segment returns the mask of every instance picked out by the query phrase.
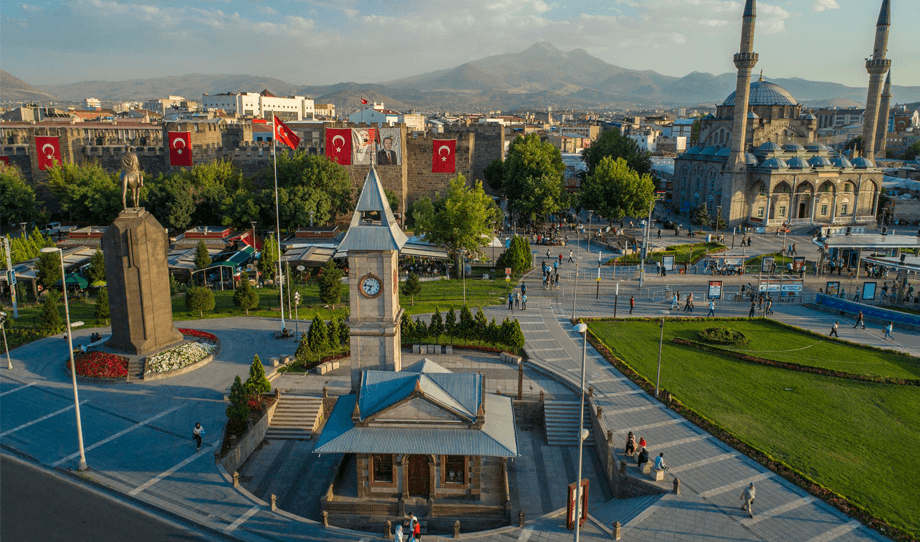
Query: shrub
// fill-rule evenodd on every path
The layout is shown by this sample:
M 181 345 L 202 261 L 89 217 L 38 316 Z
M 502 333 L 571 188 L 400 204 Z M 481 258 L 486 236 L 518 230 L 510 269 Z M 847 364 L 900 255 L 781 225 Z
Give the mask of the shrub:
M 432 316 L 430 323 L 428 327 L 428 333 L 434 337 L 436 345 L 437 343 L 438 345 L 439 337 L 444 331 L 444 327 L 439 309 L 436 307 L 435 311 Z
M 203 287 L 189 287 L 186 293 L 185 300 L 186 307 L 189 312 L 198 312 L 200 317 L 203 317 L 203 312 L 213 310 L 215 306 L 215 301 L 213 293 L 209 288 Z
M 63 326 L 59 312 L 57 302 L 59 297 L 57 292 L 49 291 L 43 302 L 40 315 L 41 329 L 45 332 L 50 334 L 57 333 Z
M 428 328 L 425 322 L 419 318 L 417 318 L 414 327 L 416 336 L 420 338 L 426 337 L 428 334 Z
M 736 346 L 745 344 L 749 341 L 744 334 L 738 331 L 724 327 L 714 327 L 704 329 L 698 332 L 698 336 L 702 341 L 713 344 L 728 345 Z
M 315 353 L 321 353 L 328 349 L 328 334 L 325 322 L 316 314 L 308 331 L 307 338 L 310 350 Z
M 109 319 L 110 315 L 109 298 L 108 300 L 107 288 L 103 287 L 98 292 L 94 314 L 95 319 L 100 323 L 106 323 Z
M 400 323 L 400 329 L 402 338 L 406 340 L 411 340 L 415 335 L 415 327 L 414 323 L 409 315 L 404 311 Z
M 340 327 L 341 323 L 339 317 L 335 316 L 332 316 L 327 327 L 327 342 L 330 348 L 337 349 L 341 344 L 341 336 Z
M 414 297 L 422 292 L 422 286 L 418 275 L 410 272 L 407 280 L 404 284 L 402 290 L 403 295 L 410 297 L 410 304 L 414 306 Z
M 295 357 L 298 362 L 305 363 L 311 352 L 307 335 L 306 333 L 301 333 L 301 339 L 299 344 L 295 352 Z
M 235 292 L 233 298 L 234 305 L 244 310 L 248 316 L 250 310 L 256 308 L 259 304 L 260 299 L 258 293 L 253 290 L 250 284 L 247 273 L 243 273 L 240 278 L 240 283 Z
M 264 367 L 258 355 L 255 355 L 249 373 L 249 377 L 245 383 L 245 387 L 248 395 L 255 395 L 271 392 L 271 385 L 265 374 Z

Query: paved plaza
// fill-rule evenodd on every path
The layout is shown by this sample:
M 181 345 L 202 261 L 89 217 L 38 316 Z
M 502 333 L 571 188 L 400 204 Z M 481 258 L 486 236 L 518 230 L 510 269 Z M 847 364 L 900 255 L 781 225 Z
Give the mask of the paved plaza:
M 322 459 L 303 472 L 282 458 L 307 454 L 310 443 L 272 443 L 259 452 L 262 471 L 279 467 L 275 480 L 244 471 L 244 488 L 233 489 L 228 474 L 215 465 L 213 455 L 226 419 L 224 395 L 235 375 L 245 379 L 254 354 L 265 360 L 294 352 L 297 343 L 272 339 L 278 320 L 258 318 L 228 318 L 185 322 L 183 326 L 215 333 L 221 340 L 221 349 L 212 363 L 181 377 L 133 384 L 80 384 L 80 396 L 87 461 L 91 470 L 81 474 L 118 497 L 193 526 L 214 536 L 248 540 L 372 540 L 382 535 L 330 528 L 290 514 L 316 517 L 311 495 L 282 488 L 289 478 L 310 478 L 310 468 L 325 469 Z M 625 517 L 622 540 L 751 540 L 850 541 L 886 539 L 802 491 L 665 408 L 613 369 L 589 344 L 587 351 L 587 379 L 618 446 L 630 429 L 648 439 L 651 451 L 667 450 L 671 478 L 681 478 L 682 495 L 667 494 L 639 510 L 625 511 L 623 502 L 591 502 L 592 519 L 581 533 L 584 540 L 610 540 L 610 522 Z M 67 345 L 59 335 L 20 347 L 12 352 L 13 370 L 0 369 L 0 443 L 5 451 L 69 474 L 78 463 L 72 388 L 64 367 Z M 528 369 L 528 386 L 555 396 L 572 398 L 581 366 L 582 338 L 572 330 L 571 313 L 584 317 L 613 316 L 615 280 L 604 280 L 598 299 L 591 269 L 596 273 L 597 254 L 576 249 L 581 277 L 573 304 L 574 264 L 563 263 L 560 290 L 543 291 L 539 286 L 539 273 L 527 277 L 529 303 L 526 311 L 495 307 L 485 308 L 487 318 L 517 317 L 527 338 L 526 351 L 533 368 L 555 374 L 562 383 Z M 509 527 L 491 534 L 464 533 L 463 538 L 524 542 L 565 541 L 573 535 L 562 526 L 562 496 L 544 490 L 546 478 L 569 479 L 572 448 L 553 448 L 557 456 L 543 458 L 544 468 L 516 478 L 517 499 L 530 502 L 525 528 Z M 669 306 L 655 295 L 666 286 L 702 295 L 708 276 L 651 277 L 640 290 L 636 281 L 621 279 L 617 315 L 627 317 L 629 295 L 637 296 L 636 317 L 659 317 Z M 841 326 L 841 338 L 915 353 L 920 351 L 920 335 L 896 329 L 894 341 L 882 339 L 882 326 L 870 324 L 866 331 Z M 839 316 L 814 311 L 798 304 L 775 304 L 773 318 L 824 334 Z M 347 375 L 334 373 L 319 378 L 290 375 L 273 377 L 274 387 L 319 394 L 325 385 L 332 394 L 347 391 Z M 739 509 L 740 489 L 750 481 L 757 481 L 756 515 L 752 520 Z M 501 370 L 488 383 L 505 393 L 516 392 L 517 380 L 511 371 Z M 717 304 L 717 316 L 745 316 L 749 305 L 725 301 Z M 203 450 L 197 453 L 190 432 L 196 420 L 207 429 Z M 536 455 L 539 433 L 522 437 L 521 450 Z M 276 512 L 257 495 L 285 494 Z M 755 236 L 755 249 L 760 253 L 768 243 L 781 244 L 772 236 Z M 753 280 L 746 277 L 725 277 L 727 290 Z M 458 357 L 447 362 L 475 369 L 482 362 Z M 823 279 L 806 279 L 806 289 L 815 291 Z M 74 335 L 84 344 L 92 330 L 77 331 Z M 404 354 L 406 364 L 414 359 Z

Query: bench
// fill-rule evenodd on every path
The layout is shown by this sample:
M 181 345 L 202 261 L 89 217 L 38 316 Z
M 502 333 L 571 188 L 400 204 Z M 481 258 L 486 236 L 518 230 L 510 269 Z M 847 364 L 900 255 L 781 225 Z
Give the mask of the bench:
M 641 465 L 640 469 L 643 475 L 644 474 L 650 474 L 651 469 L 652 465 L 650 462 L 646 462 Z
M 289 332 L 286 336 L 280 331 L 275 331 L 274 334 L 275 339 L 289 339 L 294 337 L 294 334 Z
M 665 470 L 654 469 L 650 469 L 649 475 L 652 480 L 658 482 L 663 481 L 665 477 L 667 471 Z

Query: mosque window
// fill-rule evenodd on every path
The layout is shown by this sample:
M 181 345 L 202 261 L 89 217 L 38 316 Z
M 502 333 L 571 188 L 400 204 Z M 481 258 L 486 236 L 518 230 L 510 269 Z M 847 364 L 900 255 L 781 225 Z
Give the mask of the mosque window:
M 778 209 L 778 216 L 781 218 L 785 218 L 786 214 L 786 206 L 784 205 L 780 205 Z
M 828 206 L 827 204 L 823 204 L 821 207 L 821 211 L 820 212 L 821 216 L 826 216 L 828 211 Z
M 847 182 L 845 183 L 844 184 L 844 192 L 852 192 L 853 190 L 853 184 L 848 182 Z
M 757 217 L 762 219 L 764 216 L 764 207 L 760 207 L 758 208 Z
M 848 211 L 848 203 L 842 203 L 841 206 L 841 215 L 846 215 Z
M 388 454 L 376 454 L 371 456 L 373 479 L 372 481 L 378 483 L 393 483 L 393 456 Z
M 466 481 L 466 456 L 443 456 L 443 475 L 445 484 L 464 484 Z

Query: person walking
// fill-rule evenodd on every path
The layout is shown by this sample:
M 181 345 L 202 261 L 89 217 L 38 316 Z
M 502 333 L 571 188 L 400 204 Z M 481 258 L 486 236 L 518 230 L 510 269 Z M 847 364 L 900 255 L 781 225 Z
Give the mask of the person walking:
M 891 333 L 893 329 L 893 322 L 891 321 L 890 320 L 885 328 L 885 334 L 883 338 L 885 339 L 889 339 L 889 338 L 893 340 Z
M 672 298 L 672 300 L 670 310 L 679 310 L 679 294 L 675 293 Z
M 768 297 L 767 300 L 766 311 L 766 315 L 772 315 L 773 313 L 772 306 L 773 302 L 772 298 Z
M 635 306 L 635 301 L 634 296 L 631 295 L 630 298 L 629 302 L 630 308 L 629 314 L 632 314 L 634 310 Z
M 709 303 L 709 311 L 707 315 L 709 317 L 714 317 L 714 300 L 711 299 Z
M 854 330 L 857 327 L 862 326 L 863 329 L 866 329 L 864 322 L 864 316 L 862 311 L 859 311 L 857 316 L 856 318 L 856 322 L 854 326 Z
M 691 308 L 691 302 L 692 304 L 691 298 L 691 294 L 687 294 L 685 301 L 684 312 L 690 312 Z
M 829 336 L 839 337 L 838 333 L 838 329 L 839 321 L 835 321 L 829 334 Z
M 573 257 L 573 250 L 570 249 L 569 252 L 569 256 L 568 261 L 569 263 L 573 263 L 574 262 Z
M 662 238 L 662 230 L 659 228 L 657 232 L 657 238 L 660 239 Z
M 202 443 L 202 437 L 205 433 L 205 431 L 201 425 L 200 422 L 196 422 L 195 426 L 193 429 L 193 438 L 197 445 L 197 450 L 200 451 Z
M 514 294 L 511 292 L 509 292 L 508 297 L 508 310 L 514 311 L 513 310 L 514 300 Z
M 554 283 L 554 288 L 558 290 L 560 277 L 558 270 L 555 274 Z
M 401 524 L 397 524 L 394 531 L 394 537 L 393 542 L 404 542 L 403 537 L 403 529 Z
M 520 308 L 521 295 L 519 292 L 515 292 L 514 297 L 514 308 Z
M 756 306 L 756 302 L 752 300 L 749 313 L 749 318 L 753 318 L 755 315 Z
M 752 506 L 756 495 L 756 490 L 755 486 L 753 482 L 751 482 L 748 487 L 745 488 L 741 495 L 741 499 L 744 503 L 741 508 L 742 510 L 746 510 L 749 514 L 752 519 L 753 517 L 753 510 Z
M 521 298 L 522 304 L 522 310 L 526 310 L 527 297 L 526 294 L 522 294 Z
M 561 264 L 563 260 L 563 255 L 561 251 L 558 256 L 558 260 L 559 264 Z

